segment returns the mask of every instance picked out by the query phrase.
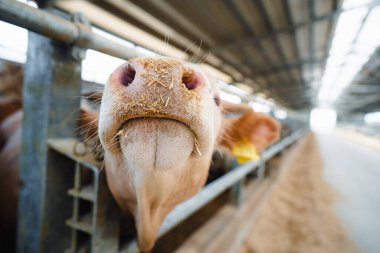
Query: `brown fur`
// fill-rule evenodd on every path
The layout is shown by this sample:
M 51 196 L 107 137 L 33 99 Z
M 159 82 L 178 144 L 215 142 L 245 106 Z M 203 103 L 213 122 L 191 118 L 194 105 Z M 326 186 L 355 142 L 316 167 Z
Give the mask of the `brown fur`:
M 12 97 L 21 98 L 22 96 L 23 71 L 22 67 L 16 64 L 15 64 L 8 62 L 1 61 L 0 64 L 0 95 L 6 97 Z
M 0 152 L 0 206 L 1 204 L 0 213 L 0 235 L 2 239 L 2 249 L 6 252 L 10 252 L 14 249 L 17 215 L 18 191 L 20 186 L 19 173 L 19 160 L 21 149 L 21 128 L 22 114 L 20 110 L 3 121 L 0 125 L 0 135 L 8 137 L 5 142 Z
M 259 152 L 261 152 L 268 146 L 276 141 L 280 138 L 280 130 L 281 128 L 278 122 L 271 117 L 266 115 L 254 112 L 252 110 L 247 112 L 240 117 L 236 118 L 225 119 L 224 126 L 225 130 L 220 139 L 219 145 L 228 149 L 228 150 L 232 150 L 234 143 L 235 143 L 244 138 L 248 140 L 250 143 L 254 144 Z
M 0 98 L 0 122 L 1 122 L 10 115 L 19 110 L 22 108 L 22 103 L 20 98 L 10 97 L 3 97 L 5 98 Z

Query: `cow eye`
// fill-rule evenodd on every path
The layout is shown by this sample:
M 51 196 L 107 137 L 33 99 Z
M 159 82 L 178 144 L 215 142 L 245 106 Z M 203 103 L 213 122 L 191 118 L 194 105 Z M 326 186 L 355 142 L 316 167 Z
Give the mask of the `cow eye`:
M 220 106 L 220 102 L 221 100 L 219 96 L 215 96 L 214 99 L 215 104 L 218 106 Z

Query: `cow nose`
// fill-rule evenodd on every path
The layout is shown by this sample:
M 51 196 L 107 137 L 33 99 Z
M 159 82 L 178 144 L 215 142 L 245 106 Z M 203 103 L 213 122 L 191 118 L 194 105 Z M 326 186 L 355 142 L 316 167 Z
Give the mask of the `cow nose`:
M 107 128 L 104 138 L 105 142 L 112 139 L 117 131 L 121 128 L 123 124 L 132 119 L 152 117 L 173 120 L 185 124 L 195 133 L 201 134 L 200 130 L 205 124 L 200 116 L 203 108 L 213 102 L 211 89 L 206 76 L 195 66 L 189 63 L 169 58 L 154 58 L 139 58 L 133 59 L 117 68 L 111 75 L 104 89 L 101 112 L 117 119 L 112 128 Z M 109 108 L 113 108 L 113 110 L 108 110 L 104 104 Z
M 101 137 L 102 145 L 115 154 L 120 153 L 120 137 L 122 130 L 131 123 L 139 121 L 144 122 L 147 127 L 155 127 L 157 122 L 164 122 L 174 127 L 179 124 L 187 128 L 192 134 L 194 141 L 194 154 L 199 155 L 209 152 L 213 136 L 213 121 L 215 106 L 211 86 L 207 78 L 198 67 L 186 62 L 165 58 L 136 58 L 122 65 L 112 73 L 104 89 L 100 111 L 99 128 L 99 136 Z M 112 119 L 108 121 L 103 119 Z
M 116 83 L 120 85 L 119 89 L 125 89 L 125 92 L 131 95 L 136 91 L 140 91 L 135 94 L 140 94 L 141 89 L 148 89 L 152 90 L 152 93 L 166 93 L 174 89 L 179 86 L 183 86 L 187 91 L 182 90 L 184 92 L 191 91 L 198 94 L 202 89 L 204 87 L 205 79 L 201 73 L 195 69 L 189 64 L 171 60 L 159 59 L 146 59 L 142 58 L 142 59 L 133 60 L 127 63 L 120 68 L 117 74 L 117 78 Z M 156 89 L 157 86 L 162 89 Z

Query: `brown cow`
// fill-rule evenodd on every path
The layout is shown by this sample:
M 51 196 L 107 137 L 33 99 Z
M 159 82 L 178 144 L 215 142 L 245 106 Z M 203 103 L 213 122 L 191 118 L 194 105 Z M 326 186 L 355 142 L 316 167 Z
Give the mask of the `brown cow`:
M 269 117 L 255 113 L 248 106 L 237 106 L 222 102 L 218 97 L 218 89 L 209 83 L 208 79 L 197 66 L 169 58 L 140 58 L 134 59 L 116 69 L 109 79 L 104 91 L 99 117 L 96 113 L 84 112 L 79 123 L 91 126 L 89 134 L 93 134 L 98 128 L 100 141 L 104 151 L 104 158 L 108 185 L 121 209 L 132 213 L 136 222 L 139 248 L 144 252 L 152 249 L 160 226 L 166 216 L 176 205 L 197 193 L 206 181 L 214 147 L 219 146 L 231 150 L 234 143 L 244 139 L 255 145 L 259 151 L 279 138 L 279 124 Z M 223 119 L 222 110 L 229 112 L 244 112 L 243 116 L 231 119 Z M 18 164 L 4 166 L 1 159 L 0 171 L 13 167 L 15 176 L 18 172 Z M 9 138 L 0 154 L 5 155 L 10 151 L 6 147 L 13 138 Z M 19 183 L 14 182 L 17 188 Z

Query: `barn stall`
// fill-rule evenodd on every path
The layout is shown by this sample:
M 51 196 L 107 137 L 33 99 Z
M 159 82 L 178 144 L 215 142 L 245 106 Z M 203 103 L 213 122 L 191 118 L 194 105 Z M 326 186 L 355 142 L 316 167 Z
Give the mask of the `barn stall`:
M 26 63 L 16 63 L 24 70 L 22 103 L 24 112 L 20 169 L 20 177 L 23 184 L 19 194 L 17 236 L 17 252 L 138 252 L 134 226 L 129 224 L 127 235 L 123 231 L 126 222 L 108 189 L 102 162 L 89 151 L 76 133 L 80 95 L 98 91 L 104 87 L 95 80 L 83 80 L 82 62 L 86 59 L 86 50 L 90 49 L 125 60 L 141 56 L 164 55 L 194 62 L 204 67 L 220 80 L 224 99 L 250 104 L 254 109 L 271 115 L 282 123 L 281 140 L 264 150 L 259 159 L 241 164 L 227 159 L 228 155 L 216 152 L 214 163 L 221 162 L 225 170 L 207 183 L 199 193 L 179 205 L 170 212 L 161 226 L 154 252 L 291 252 L 347 252 L 363 247 L 369 252 L 377 246 L 370 235 L 366 241 L 357 236 L 360 231 L 376 233 L 378 226 L 360 230 L 360 226 L 371 226 L 367 223 L 349 223 L 355 213 L 337 211 L 339 218 L 330 208 L 335 202 L 327 197 L 334 194 L 329 192 L 325 180 L 343 195 L 352 191 L 348 184 L 337 184 L 341 177 L 337 169 L 346 158 L 333 153 L 338 149 L 353 154 L 354 162 L 346 169 L 350 174 L 363 159 L 376 176 L 379 159 L 368 150 L 357 151 L 355 145 L 343 143 L 349 139 L 357 145 L 368 146 L 364 135 L 372 137 L 378 135 L 376 113 L 379 103 L 379 93 L 377 72 L 378 38 L 367 37 L 378 15 L 378 1 L 369 1 L 358 4 L 353 1 L 177 1 L 39 1 L 33 6 L 15 1 L 1 0 L 1 20 L 30 30 Z M 341 131 L 331 136 L 322 133 L 316 137 L 322 150 L 322 156 L 315 145 L 316 140 L 309 136 L 288 152 L 284 152 L 306 134 L 309 120 L 313 131 L 323 130 L 333 122 L 337 115 Z M 372 216 L 376 209 L 366 203 L 367 214 Z M 345 208 L 360 206 L 360 202 L 351 201 Z M 312 226 L 309 220 L 332 226 Z M 321 160 L 325 163 L 330 172 L 323 172 Z M 298 187 L 296 191 L 286 193 L 287 187 Z M 317 193 L 307 190 L 310 185 L 317 188 Z M 378 141 L 372 138 L 373 146 L 378 147 Z M 282 237 L 276 237 L 277 230 L 282 232 Z M 278 220 L 286 221 L 288 225 L 281 225 Z M 346 25 L 357 28 L 349 31 Z M 284 196 L 276 197 L 280 192 L 285 192 Z M 97 66 L 108 64 L 92 62 Z M 111 65 L 110 73 L 117 65 Z M 90 174 L 90 180 L 82 179 Z M 314 158 L 304 161 L 305 156 Z M 296 214 L 297 210 L 305 216 Z

